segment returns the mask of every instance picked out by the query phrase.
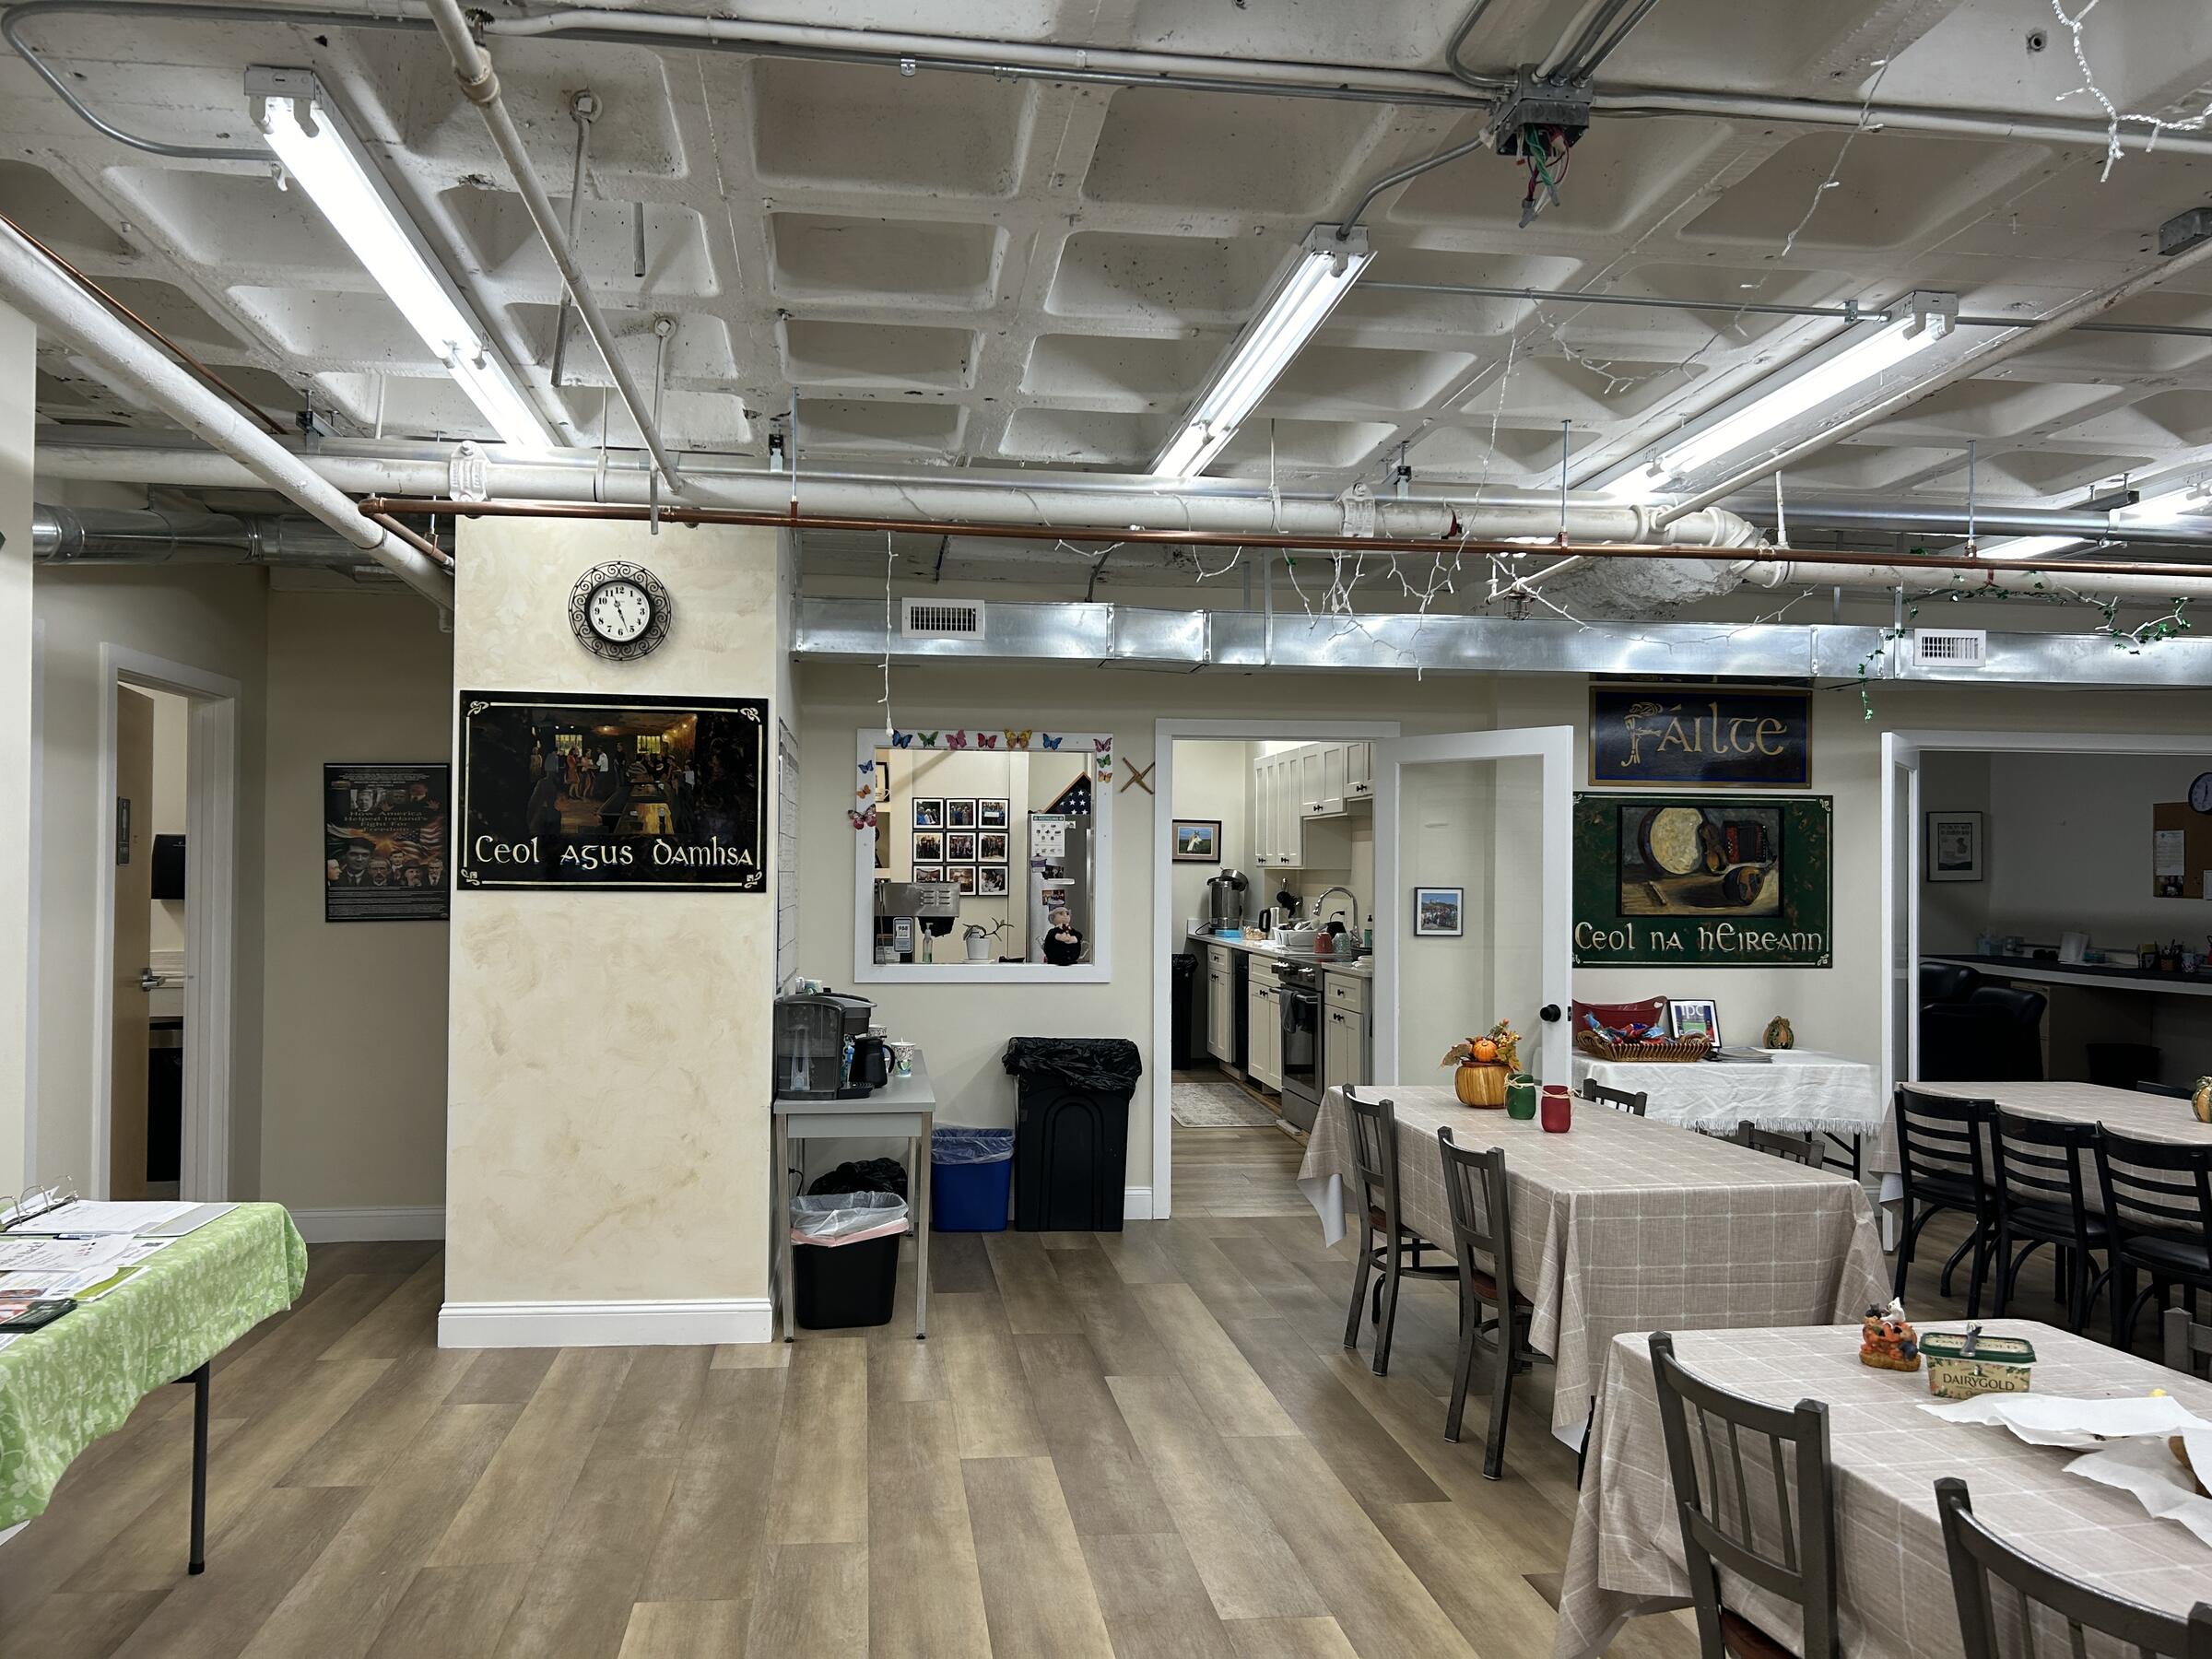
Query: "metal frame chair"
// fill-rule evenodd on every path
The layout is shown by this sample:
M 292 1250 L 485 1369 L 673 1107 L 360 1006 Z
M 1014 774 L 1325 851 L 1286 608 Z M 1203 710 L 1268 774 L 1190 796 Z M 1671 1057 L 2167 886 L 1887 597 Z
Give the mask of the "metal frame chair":
M 1941 1295 L 1950 1295 L 1952 1274 L 1961 1257 L 1972 1253 L 1971 1274 L 1967 1299 L 1967 1318 L 1978 1317 L 1988 1250 L 1994 1235 L 1994 1197 L 1985 1169 L 1983 1133 L 1995 1111 L 1994 1101 L 1931 1096 L 1900 1085 L 1893 1100 L 1901 1184 L 1900 1224 L 1892 1295 L 1902 1298 L 1918 1236 L 1929 1219 L 1944 1209 L 1965 1210 L 1975 1218 L 1970 1236 L 1945 1263 L 1938 1284 Z
M 1814 1132 L 1799 1134 L 1761 1129 L 1749 1120 L 1739 1122 L 1734 1138 L 1738 1144 L 1813 1169 L 1822 1169 L 1825 1159 L 1820 1135 Z
M 1965 1659 L 2034 1659 L 2039 1650 L 2030 1624 L 2033 1607 L 2041 1606 L 2065 1629 L 2071 1654 L 2085 1653 L 2088 1633 L 2096 1631 L 2126 1644 L 2146 1659 L 2212 1659 L 2212 1602 L 2199 1602 L 2186 1618 L 2115 1597 L 2058 1573 L 2014 1549 L 1973 1514 L 1967 1483 L 1954 1476 L 1936 1480 L 1935 1489 L 1949 1564 Z M 2005 1584 L 2020 1628 L 2001 1649 L 1991 1581 Z
M 1801 1616 L 1806 1659 L 1840 1659 L 1829 1420 L 1826 1405 L 1808 1398 L 1789 1410 L 1744 1398 L 1694 1376 L 1676 1359 L 1670 1333 L 1649 1336 L 1656 1396 L 1703 1659 L 1781 1659 L 1790 1651 L 1721 1602 L 1720 1570 L 1799 1606 Z M 1779 1553 L 1762 1549 L 1753 1517 L 1752 1482 L 1757 1478 L 1763 1499 L 1767 1481 L 1772 1481 L 1771 1527 L 1779 1535 Z M 1747 1466 L 1745 1439 L 1766 1441 L 1767 1467 Z M 1701 1479 L 1696 1456 L 1702 1447 L 1706 1470 Z
M 2194 1090 L 2186 1087 L 2168 1084 L 2151 1079 L 2138 1079 L 2133 1086 L 2135 1092 L 2173 1099 L 2189 1100 L 2194 1099 Z
M 1509 1194 L 1504 1149 L 1466 1150 L 1457 1146 L 1448 1126 L 1436 1131 L 1453 1225 L 1453 1247 L 1461 1292 L 1457 1355 L 1445 1431 L 1446 1441 L 1458 1443 L 1475 1350 L 1484 1333 L 1490 1333 L 1492 1352 L 1491 1413 L 1483 1467 L 1485 1479 L 1501 1478 L 1512 1380 L 1542 1356 L 1530 1347 L 1526 1335 L 1535 1310 L 1515 1287 Z M 1478 1264 L 1483 1256 L 1492 1264 L 1487 1270 Z
M 1381 1271 L 1374 1288 L 1371 1317 L 1376 1328 L 1371 1369 L 1376 1376 L 1386 1375 L 1401 1277 L 1405 1275 L 1439 1279 L 1458 1277 L 1456 1266 L 1421 1266 L 1420 1251 L 1437 1247 L 1400 1223 L 1396 1123 L 1393 1100 L 1362 1101 L 1348 1086 L 1343 1089 L 1361 1229 L 1343 1346 L 1355 1351 L 1369 1272 Z
M 2130 1348 L 2134 1326 L 2144 1302 L 2160 1299 L 2171 1285 L 2187 1287 L 2193 1302 L 2197 1290 L 2212 1289 L 2212 1146 L 2142 1139 L 2106 1128 L 2096 1142 L 2096 1161 L 2109 1230 L 2113 1346 Z M 2150 1287 L 2138 1295 L 2134 1288 L 2138 1268 L 2149 1276 Z
M 1583 1085 L 1583 1098 L 1593 1103 L 1601 1104 L 1640 1118 L 1647 1115 L 1648 1091 L 1625 1091 L 1611 1088 L 1586 1077 Z
M 2025 1259 L 2041 1244 L 2053 1246 L 2067 1300 L 2070 1331 L 2082 1332 L 2096 1297 L 2110 1278 L 2110 1267 L 2091 1277 L 2089 1253 L 2111 1250 L 2112 1235 L 2103 1217 L 2088 1210 L 2082 1160 L 2093 1157 L 2100 1135 L 2100 1125 L 2026 1117 L 1998 1106 L 1993 1115 L 1989 1131 L 1994 1174 L 1996 1247 L 1995 1317 L 2003 1317 Z M 2014 1244 L 2026 1240 L 2016 1257 Z
M 2184 1308 L 2173 1307 L 2167 1310 L 2163 1322 L 2163 1362 L 2168 1368 L 2194 1375 L 2195 1371 L 2194 1360 L 2199 1355 L 2212 1359 L 2212 1325 L 2195 1323 Z

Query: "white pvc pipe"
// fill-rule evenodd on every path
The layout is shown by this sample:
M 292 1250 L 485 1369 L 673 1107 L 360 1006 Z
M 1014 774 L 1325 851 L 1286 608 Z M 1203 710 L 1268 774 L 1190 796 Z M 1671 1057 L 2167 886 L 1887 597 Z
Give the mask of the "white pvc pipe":
M 42 332 L 66 343 L 100 370 L 115 387 L 154 406 L 218 452 L 236 483 L 275 488 L 441 607 L 452 609 L 455 596 L 452 578 L 424 555 L 363 516 L 354 502 L 321 475 L 306 458 L 295 454 L 146 341 L 5 222 L 0 222 L 0 297 L 30 318 Z

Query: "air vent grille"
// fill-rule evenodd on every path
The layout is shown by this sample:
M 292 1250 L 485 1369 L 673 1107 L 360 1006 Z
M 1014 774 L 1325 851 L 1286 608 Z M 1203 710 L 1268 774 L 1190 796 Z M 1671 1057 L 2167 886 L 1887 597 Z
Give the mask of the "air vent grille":
M 1980 667 L 1987 663 L 1987 634 L 1983 630 L 1939 629 L 1924 629 L 1913 631 L 1914 659 L 1918 666 Z
M 902 601 L 901 635 L 911 638 L 981 638 L 984 631 L 984 606 L 982 602 L 907 598 Z

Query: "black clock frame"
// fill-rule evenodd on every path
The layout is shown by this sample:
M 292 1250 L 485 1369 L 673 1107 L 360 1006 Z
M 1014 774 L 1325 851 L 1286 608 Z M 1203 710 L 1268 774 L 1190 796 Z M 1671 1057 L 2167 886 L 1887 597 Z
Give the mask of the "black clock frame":
M 648 568 L 631 561 L 605 561 L 586 571 L 572 589 L 568 609 L 572 631 L 584 648 L 604 660 L 620 662 L 640 660 L 664 643 L 673 620 L 673 600 L 665 585 Z M 631 641 L 616 641 L 606 639 L 593 626 L 588 613 L 592 599 L 600 589 L 617 581 L 629 581 L 643 589 L 653 612 L 647 629 Z

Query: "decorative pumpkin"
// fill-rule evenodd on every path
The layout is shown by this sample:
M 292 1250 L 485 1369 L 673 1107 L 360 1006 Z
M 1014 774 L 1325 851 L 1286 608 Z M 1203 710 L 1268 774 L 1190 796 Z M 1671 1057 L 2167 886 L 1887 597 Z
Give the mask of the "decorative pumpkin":
M 1472 1059 L 1479 1063 L 1489 1063 L 1497 1061 L 1500 1056 L 1499 1044 L 1488 1035 L 1472 1040 L 1469 1045 Z
M 1454 1074 L 1454 1093 L 1460 1103 L 1470 1107 L 1493 1109 L 1504 1107 L 1507 1100 L 1508 1070 L 1503 1065 L 1496 1062 L 1481 1063 L 1469 1060 L 1458 1065 Z
M 2194 1114 L 2198 1122 L 2212 1124 L 2212 1077 L 2201 1076 L 2194 1080 L 2191 1102 Z
M 1787 1018 L 1777 1016 L 1771 1019 L 1764 1030 L 1762 1043 L 1765 1048 L 1786 1051 L 1794 1048 L 1794 1039 L 1792 1027 Z

